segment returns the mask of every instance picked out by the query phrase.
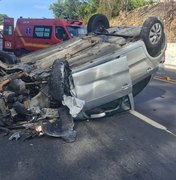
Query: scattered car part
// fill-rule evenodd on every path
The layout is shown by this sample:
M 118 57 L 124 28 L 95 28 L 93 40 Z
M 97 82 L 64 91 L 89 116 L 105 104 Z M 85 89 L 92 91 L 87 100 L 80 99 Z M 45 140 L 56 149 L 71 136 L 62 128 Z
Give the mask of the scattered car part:
M 49 104 L 50 104 L 48 92 L 48 88 L 47 86 L 44 88 L 40 89 L 40 92 L 38 92 L 38 89 L 36 90 L 38 93 L 32 97 L 30 101 L 29 102 L 29 107 L 28 107 L 32 112 L 36 112 L 36 114 L 40 113 L 40 109 L 43 108 L 49 108 Z
M 12 58 L 14 57 L 9 54 L 5 52 L 0 50 L 0 61 L 4 62 L 2 63 L 10 64 L 14 64 L 15 60 L 16 59 Z
M 54 120 L 59 118 L 59 116 L 58 109 L 54 108 L 56 109 L 52 108 L 42 108 L 42 118 L 44 119 L 48 118 L 46 119 L 52 120 L 50 119 Z
M 16 140 L 16 141 L 21 137 L 19 132 L 16 132 L 12 134 L 9 138 L 10 142 L 12 140 Z
M 79 113 L 80 113 L 84 106 L 85 102 L 82 100 L 78 99 L 75 97 L 63 95 L 63 99 L 62 103 L 63 105 L 68 107 L 69 109 L 69 114 L 71 114 L 73 118 L 76 118 Z
M 76 137 L 76 131 L 73 130 L 74 124 L 72 116 L 69 113 L 69 109 L 65 106 L 63 106 L 58 109 L 60 117 L 57 121 L 53 123 L 49 123 L 43 124 L 42 130 L 44 134 L 48 135 L 49 136 L 56 137 L 60 137 L 67 142 L 74 142 Z
M 7 114 L 8 109 L 6 105 L 4 97 L 3 97 L 1 93 L 0 98 L 0 113 L 4 116 L 8 115 Z
M 9 91 L 3 91 L 3 93 L 2 93 L 4 98 L 5 98 L 7 102 L 13 103 L 15 96 L 15 92 Z
M 17 94 L 23 94 L 26 90 L 26 86 L 24 82 L 25 81 L 20 80 L 22 79 L 18 79 L 17 80 L 15 76 L 14 79 L 15 77 L 14 81 L 13 78 L 12 78 L 7 87 L 7 88 L 9 91 L 14 92 Z M 16 75 L 19 77 L 23 75 L 23 74 L 19 75 Z
M 13 75 L 6 76 L 6 78 L 1 81 L 0 84 L 0 92 L 4 91 L 3 90 L 3 87 L 9 83 L 13 80 L 17 79 L 23 76 L 25 74 L 22 72 L 17 73 L 19 72 L 12 74 Z
M 18 101 L 16 101 L 13 105 L 14 108 L 16 112 L 20 115 L 24 115 L 24 116 L 28 114 L 28 112 L 24 105 Z
M 4 136 L 7 136 L 10 132 L 10 130 L 9 129 L 4 127 L 0 127 L 0 134 Z

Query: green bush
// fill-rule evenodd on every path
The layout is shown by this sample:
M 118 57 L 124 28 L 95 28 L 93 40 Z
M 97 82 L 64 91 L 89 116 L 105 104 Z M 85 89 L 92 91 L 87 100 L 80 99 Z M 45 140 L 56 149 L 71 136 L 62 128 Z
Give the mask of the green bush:
M 130 0 L 128 3 L 126 8 L 128 9 L 126 10 L 130 10 L 128 11 L 136 9 L 137 8 L 142 7 L 146 5 L 153 4 L 159 1 L 157 0 Z
M 129 10 L 132 10 L 143 6 L 146 5 L 146 1 L 144 0 L 130 0 L 127 6 L 128 11 Z

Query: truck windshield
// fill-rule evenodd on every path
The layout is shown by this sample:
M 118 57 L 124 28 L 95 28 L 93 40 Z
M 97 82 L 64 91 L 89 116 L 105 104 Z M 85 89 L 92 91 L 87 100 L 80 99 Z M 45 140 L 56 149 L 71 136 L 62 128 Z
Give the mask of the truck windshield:
M 67 26 L 67 29 L 71 36 L 72 37 L 77 37 L 82 36 L 87 34 L 87 29 L 82 27 L 74 26 Z

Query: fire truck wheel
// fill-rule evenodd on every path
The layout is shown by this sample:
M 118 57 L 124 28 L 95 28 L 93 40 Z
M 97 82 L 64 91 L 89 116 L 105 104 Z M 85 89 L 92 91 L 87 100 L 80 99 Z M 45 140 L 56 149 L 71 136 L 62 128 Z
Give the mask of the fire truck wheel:
M 101 32 L 106 31 L 104 30 L 110 27 L 109 24 L 109 22 L 106 16 L 102 14 L 96 14 L 94 15 L 89 19 L 87 28 L 88 32 L 88 33 L 93 32 Z
M 7 52 L 0 51 L 0 59 L 3 63 L 10 64 L 14 64 L 14 62 L 13 57 L 6 53 Z
M 65 58 L 61 59 L 57 59 L 53 64 L 50 77 L 50 90 L 53 100 L 57 102 L 55 103 L 60 103 L 63 99 L 63 95 L 70 95 L 70 91 L 69 78 L 71 74 L 71 71 L 69 67 L 68 61 L 65 60 Z

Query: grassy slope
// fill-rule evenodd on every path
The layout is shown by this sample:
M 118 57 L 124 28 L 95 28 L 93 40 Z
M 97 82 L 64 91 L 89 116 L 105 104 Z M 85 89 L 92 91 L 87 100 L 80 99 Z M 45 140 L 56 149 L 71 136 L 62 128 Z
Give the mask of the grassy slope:
M 171 3 L 171 2 L 169 3 L 158 3 L 154 5 L 146 6 L 127 13 L 122 12 L 119 16 L 111 20 L 110 22 L 112 26 L 127 25 L 134 25 L 132 26 L 138 25 L 142 25 L 145 19 L 151 16 L 156 16 L 160 18 L 164 23 L 165 29 L 165 31 L 167 35 L 168 42 L 175 42 L 176 44 L 176 1 L 175 3 Z

